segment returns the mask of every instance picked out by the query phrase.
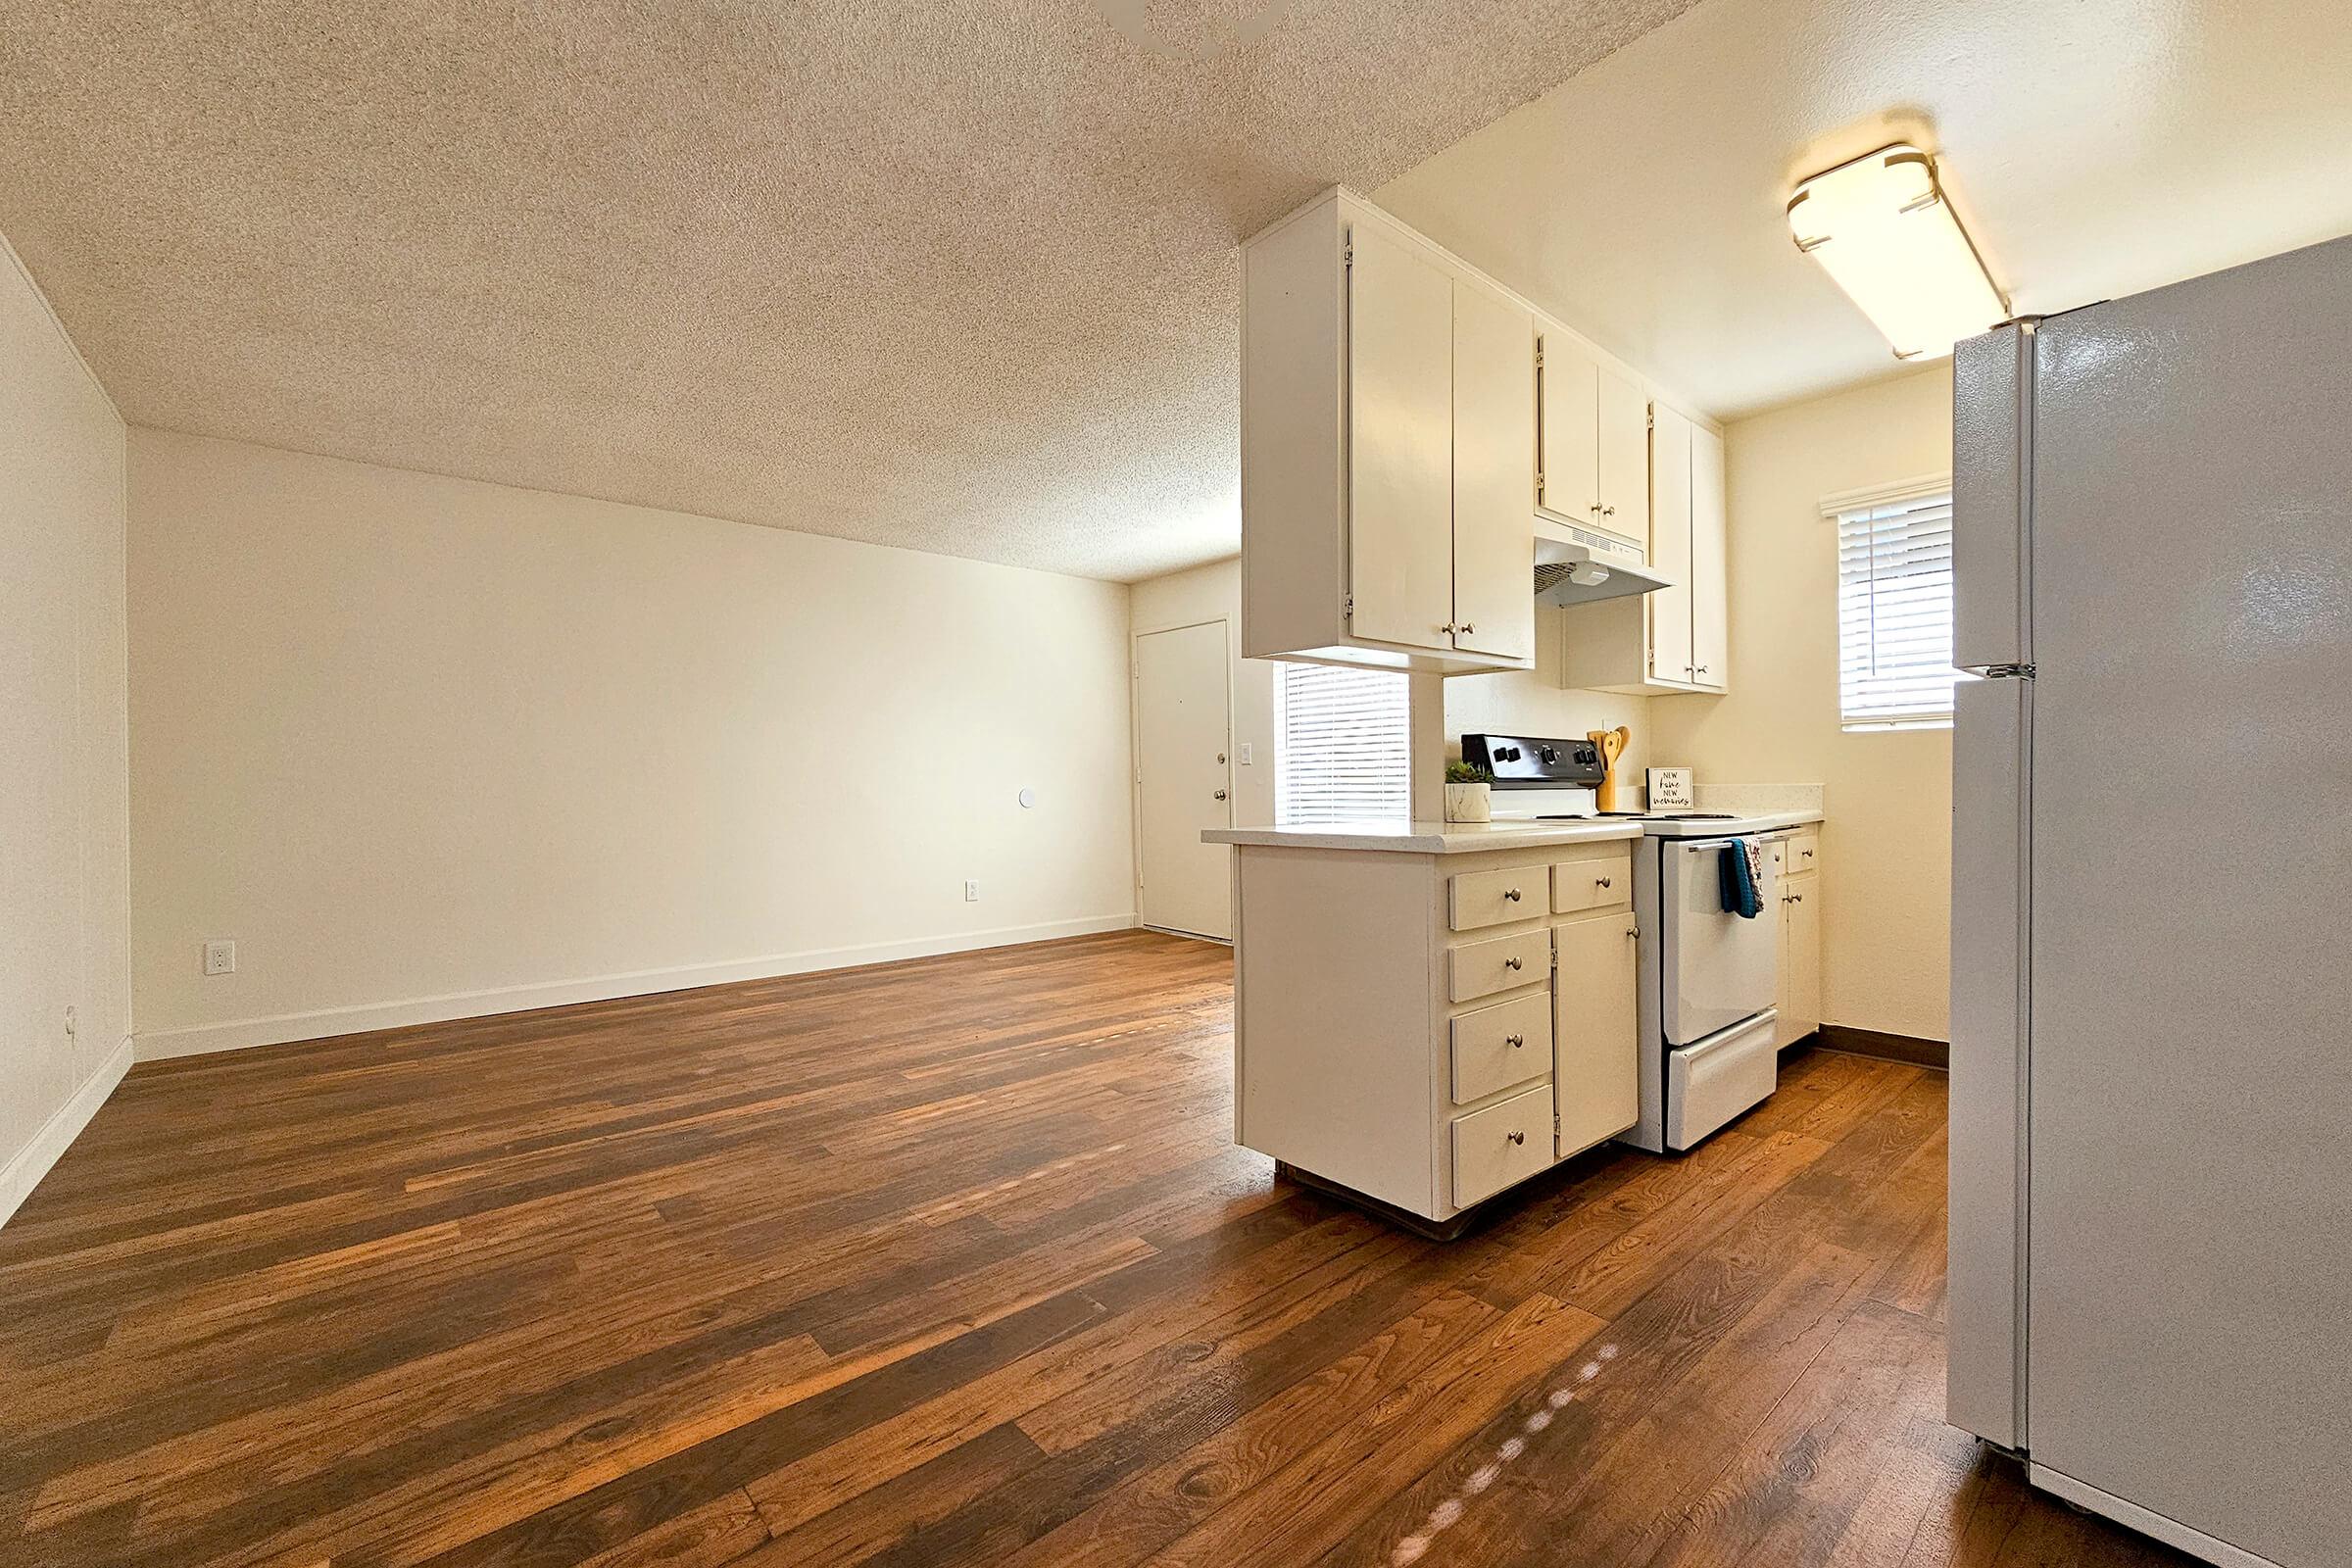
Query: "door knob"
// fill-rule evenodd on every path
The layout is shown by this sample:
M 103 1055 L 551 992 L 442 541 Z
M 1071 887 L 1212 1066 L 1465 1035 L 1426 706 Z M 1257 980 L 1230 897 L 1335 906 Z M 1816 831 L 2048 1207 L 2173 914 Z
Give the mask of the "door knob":
M 1227 791 L 1223 789 L 1219 789 L 1214 792 L 1214 799 L 1221 802 L 1226 800 L 1228 795 Z

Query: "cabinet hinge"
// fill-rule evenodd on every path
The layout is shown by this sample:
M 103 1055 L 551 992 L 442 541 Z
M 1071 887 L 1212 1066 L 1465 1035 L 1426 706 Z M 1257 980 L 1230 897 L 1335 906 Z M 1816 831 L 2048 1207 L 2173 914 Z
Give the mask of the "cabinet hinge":
M 1353 259 L 1352 228 L 1344 229 L 1343 242 L 1343 262 L 1344 268 L 1351 268 Z
M 1544 493 L 1544 472 L 1539 466 L 1535 474 L 1535 496 L 1538 503 L 1543 501 Z
M 1645 428 L 1655 431 L 1655 415 L 1653 406 L 1645 413 Z
M 1344 617 L 1352 618 L 1353 603 L 1352 593 L 1344 597 Z
M 1543 338 L 1539 337 L 1536 342 L 1535 357 L 1535 367 L 1539 369 L 1543 368 L 1544 364 L 1544 355 Z

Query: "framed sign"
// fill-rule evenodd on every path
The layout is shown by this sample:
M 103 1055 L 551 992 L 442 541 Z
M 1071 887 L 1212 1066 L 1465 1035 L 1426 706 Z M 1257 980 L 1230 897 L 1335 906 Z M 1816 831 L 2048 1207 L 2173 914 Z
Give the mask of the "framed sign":
M 1686 767 L 1653 767 L 1646 770 L 1647 808 L 1651 811 L 1695 809 L 1694 792 L 1691 769 Z

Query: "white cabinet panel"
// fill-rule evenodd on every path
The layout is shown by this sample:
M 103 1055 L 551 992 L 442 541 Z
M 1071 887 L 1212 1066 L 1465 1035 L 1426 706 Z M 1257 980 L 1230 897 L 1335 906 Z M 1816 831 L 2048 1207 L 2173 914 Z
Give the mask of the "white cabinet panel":
M 1695 426 L 1690 433 L 1690 550 L 1691 679 L 1696 686 L 1719 691 L 1728 688 L 1728 549 L 1726 500 L 1725 452 L 1722 436 Z
M 1557 1152 L 1562 1157 L 1630 1128 L 1639 1118 L 1636 929 L 1630 914 L 1612 914 L 1573 922 L 1557 927 L 1553 1076 L 1559 1125 Z
M 1640 544 L 1649 539 L 1648 489 L 1648 399 L 1642 383 L 1606 366 L 1598 367 L 1596 389 L 1596 459 L 1598 475 L 1599 526 Z
M 1452 598 L 1453 645 L 1458 649 L 1531 662 L 1534 648 L 1533 543 L 1527 466 L 1535 439 L 1532 318 L 1527 311 L 1475 284 L 1457 278 L 1452 284 Z
M 1539 500 L 1543 510 L 1571 522 L 1594 527 L 1601 523 L 1597 437 L 1598 364 L 1579 341 L 1560 331 L 1546 331 L 1539 337 L 1540 424 Z
M 1349 276 L 1349 466 L 1351 502 L 1348 577 L 1355 636 L 1416 647 L 1449 648 L 1452 602 L 1452 280 L 1424 257 L 1367 224 L 1352 232 Z
M 1649 674 L 1677 683 L 1690 679 L 1693 596 L 1691 569 L 1691 420 L 1662 404 L 1656 409 L 1650 438 L 1652 509 L 1648 563 L 1670 585 L 1645 596 L 1649 617 Z

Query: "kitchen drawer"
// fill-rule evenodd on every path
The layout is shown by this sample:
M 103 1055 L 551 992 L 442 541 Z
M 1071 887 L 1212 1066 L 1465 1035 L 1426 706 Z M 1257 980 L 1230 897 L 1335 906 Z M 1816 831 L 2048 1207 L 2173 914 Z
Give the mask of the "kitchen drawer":
M 1769 845 L 1771 862 L 1785 876 L 1820 869 L 1819 834 L 1811 829 L 1802 829 L 1774 840 Z
M 1458 945 L 1448 951 L 1450 1001 L 1459 1003 L 1549 979 L 1550 934 L 1547 929 Z
M 1568 913 L 1631 903 L 1631 846 L 1623 846 L 1604 856 L 1554 863 L 1551 867 L 1551 907 L 1554 913 Z
M 1544 1084 L 1487 1108 L 1461 1116 L 1452 1122 L 1453 1164 L 1452 1202 L 1462 1208 L 1545 1169 L 1553 1162 L 1552 1097 L 1550 1086 Z
M 1450 930 L 1461 931 L 1542 916 L 1544 911 L 1546 886 L 1546 867 L 1539 865 L 1458 874 L 1449 878 L 1448 915 Z
M 1451 1021 L 1451 1097 L 1455 1103 L 1469 1103 L 1550 1070 L 1552 1034 L 1551 998 L 1541 993 L 1454 1017 Z

